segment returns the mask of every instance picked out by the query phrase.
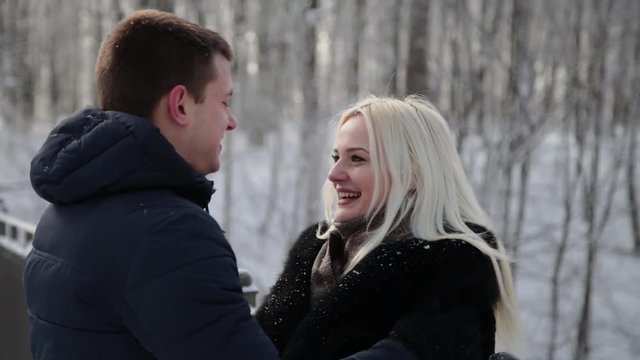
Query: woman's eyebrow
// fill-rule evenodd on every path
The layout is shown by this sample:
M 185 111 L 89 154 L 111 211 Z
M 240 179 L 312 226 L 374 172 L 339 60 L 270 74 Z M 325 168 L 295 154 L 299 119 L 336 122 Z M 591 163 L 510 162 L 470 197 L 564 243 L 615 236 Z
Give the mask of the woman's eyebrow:
M 359 151 L 363 151 L 367 153 L 369 153 L 370 152 L 366 149 L 361 147 L 350 147 L 352 148 L 347 148 L 346 151 L 349 152 Z

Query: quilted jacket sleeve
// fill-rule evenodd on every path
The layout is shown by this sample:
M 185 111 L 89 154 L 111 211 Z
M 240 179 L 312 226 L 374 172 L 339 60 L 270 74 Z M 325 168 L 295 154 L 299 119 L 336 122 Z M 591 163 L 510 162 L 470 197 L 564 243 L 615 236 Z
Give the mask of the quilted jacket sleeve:
M 132 264 L 140 264 L 130 269 L 121 312 L 128 326 L 143 346 L 159 359 L 277 359 L 277 351 L 250 313 L 249 307 L 243 297 L 234 254 L 217 223 L 207 214 L 194 211 L 177 215 L 169 215 L 160 221 L 140 248 Z

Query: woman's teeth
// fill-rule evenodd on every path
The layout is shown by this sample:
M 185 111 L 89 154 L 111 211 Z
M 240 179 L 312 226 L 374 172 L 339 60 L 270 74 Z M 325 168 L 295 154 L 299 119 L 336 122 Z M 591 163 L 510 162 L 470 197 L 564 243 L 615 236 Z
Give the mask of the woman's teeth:
M 355 198 L 359 197 L 361 193 L 359 192 L 338 192 L 339 199 L 340 198 Z

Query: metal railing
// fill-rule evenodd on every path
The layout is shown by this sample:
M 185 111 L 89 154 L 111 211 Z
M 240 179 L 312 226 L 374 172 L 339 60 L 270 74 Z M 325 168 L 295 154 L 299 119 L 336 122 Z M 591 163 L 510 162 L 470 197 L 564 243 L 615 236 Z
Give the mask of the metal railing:
M 28 254 L 31 249 L 31 244 L 35 231 L 35 225 L 31 224 L 27 222 L 13 217 L 4 213 L 0 213 L 0 245 L 15 254 L 24 258 Z
M 31 358 L 29 350 L 28 331 L 28 321 L 26 303 L 22 281 L 22 273 L 26 256 L 31 248 L 35 226 L 29 223 L 10 216 L 4 213 L 0 213 L 0 318 L 0 359 L 13 359 L 18 360 Z

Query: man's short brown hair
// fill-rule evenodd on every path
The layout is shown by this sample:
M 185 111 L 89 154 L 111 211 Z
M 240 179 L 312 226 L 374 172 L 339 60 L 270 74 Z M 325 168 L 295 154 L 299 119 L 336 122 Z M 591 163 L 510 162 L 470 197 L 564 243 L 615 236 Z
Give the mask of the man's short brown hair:
M 215 54 L 221 54 L 230 62 L 233 58 L 231 47 L 221 35 L 204 27 L 187 21 L 173 14 L 155 10 L 138 10 L 118 23 L 112 32 L 103 42 L 99 50 L 95 69 L 99 106 L 104 110 L 120 111 L 143 117 L 150 118 L 160 98 L 176 85 L 183 84 L 198 103 L 203 100 L 205 87 L 208 82 L 215 79 L 216 75 L 212 69 L 212 62 Z

